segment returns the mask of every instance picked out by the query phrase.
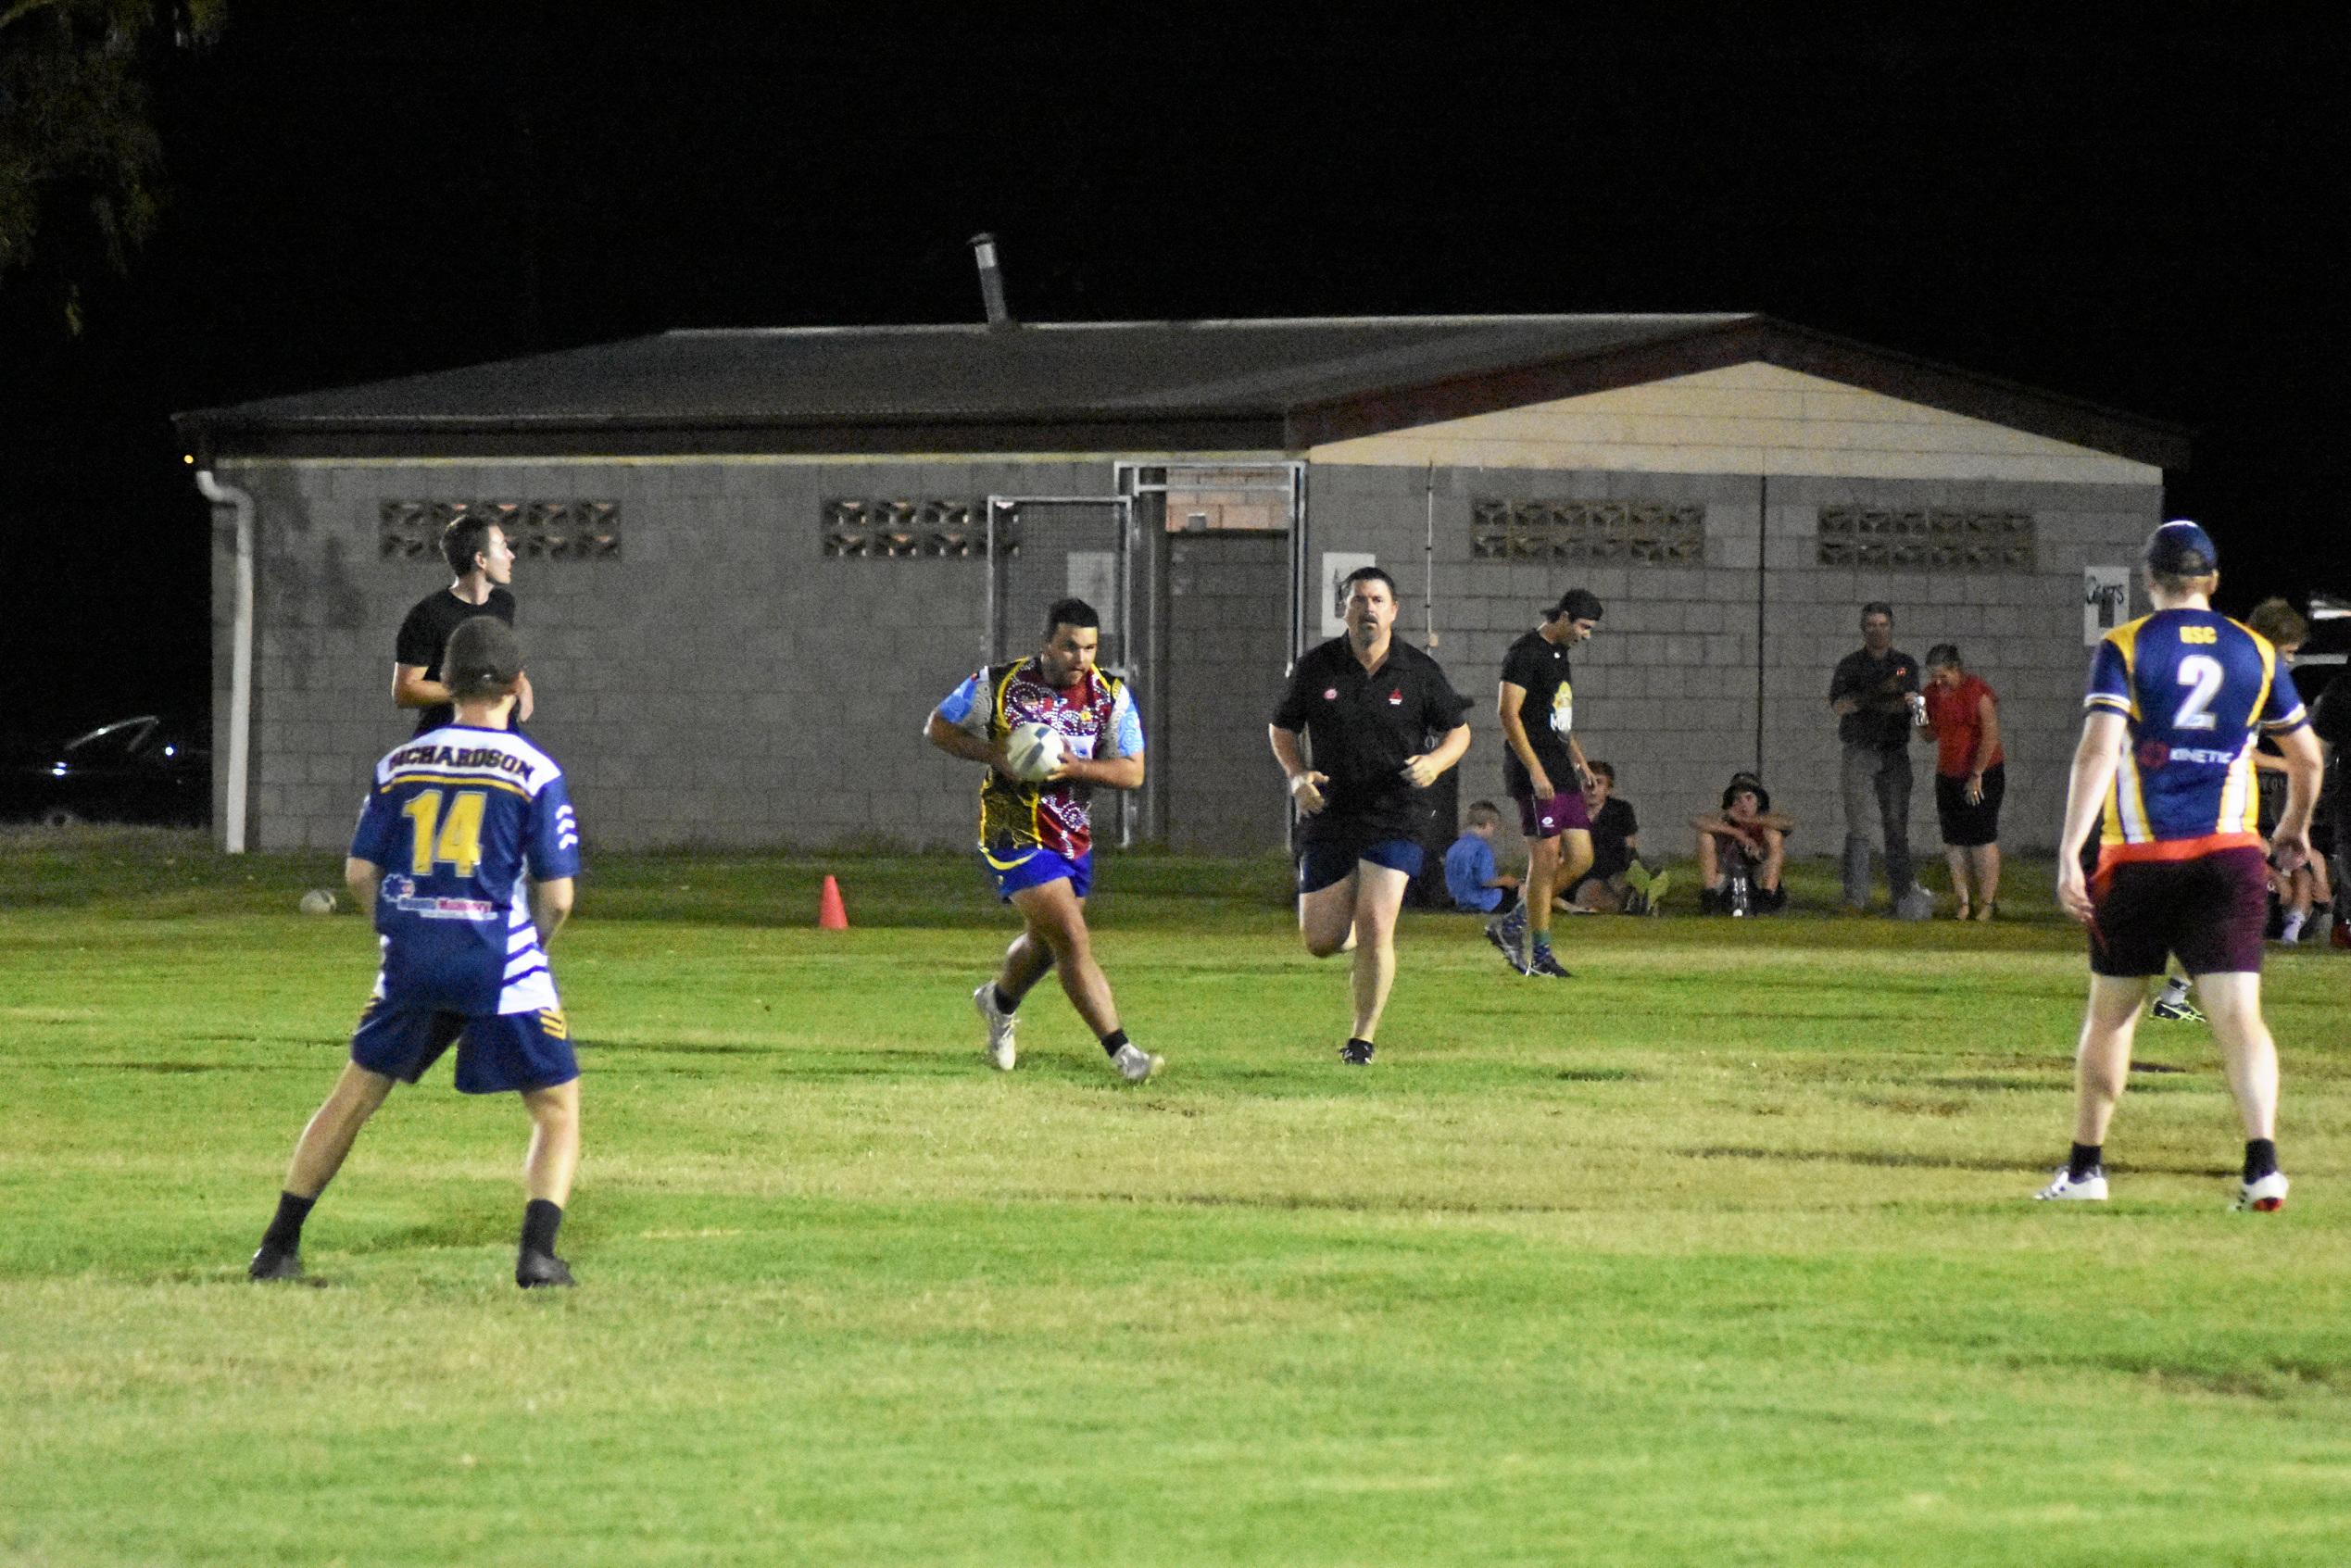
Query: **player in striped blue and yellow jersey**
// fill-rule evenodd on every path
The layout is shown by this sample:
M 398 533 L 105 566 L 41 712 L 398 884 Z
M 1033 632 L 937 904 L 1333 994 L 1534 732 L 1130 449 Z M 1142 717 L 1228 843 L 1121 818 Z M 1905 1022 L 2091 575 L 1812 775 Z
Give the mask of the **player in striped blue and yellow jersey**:
M 2078 1049 L 2076 1136 L 2067 1165 L 2039 1198 L 2100 1200 L 2107 1195 L 2102 1159 L 2104 1135 L 2124 1085 L 2146 983 L 2176 955 L 2196 987 L 2223 1054 L 2247 1138 L 2238 1208 L 2267 1210 L 2282 1208 L 2289 1183 L 2275 1162 L 2274 1127 L 2278 1078 L 2274 1043 L 2260 1012 L 2259 981 L 2268 882 L 2251 754 L 2257 734 L 2274 737 L 2286 760 L 2290 796 L 2268 851 L 2283 869 L 2309 857 L 2308 825 L 2320 770 L 2320 753 L 2288 671 L 2266 639 L 2210 609 L 2218 554 L 2203 529 L 2181 521 L 2165 524 L 2149 538 L 2144 566 L 2153 613 L 2107 633 L 2093 658 L 2058 853 L 2058 902 L 2088 927 L 2092 986 Z M 2104 823 L 2094 872 L 2084 869 L 2082 852 L 2093 826 Z
M 1125 684 L 1098 669 L 1100 615 L 1083 600 L 1069 598 L 1048 608 L 1042 647 L 1030 658 L 985 668 L 964 681 L 929 714 L 924 732 L 931 743 L 953 756 L 989 765 L 980 791 L 979 852 L 1001 898 L 1022 914 L 1025 929 L 1009 948 L 996 979 L 974 991 L 974 1001 L 987 1026 L 988 1060 L 1006 1072 L 1016 1064 L 1015 1009 L 1049 970 L 1059 969 L 1064 992 L 1123 1076 L 1138 1083 L 1158 1071 L 1163 1060 L 1132 1044 L 1122 1028 L 1110 985 L 1093 956 L 1083 907 L 1093 879 L 1088 788 L 1138 789 L 1144 779 L 1144 742 L 1139 718 Z M 1062 759 L 1041 782 L 1016 778 L 1006 759 L 1005 745 L 1015 726 L 1033 721 L 1050 726 L 1062 740 Z
M 492 617 L 463 621 L 448 640 L 444 676 L 457 697 L 454 721 L 408 741 L 377 762 L 346 864 L 346 883 L 372 914 L 381 949 L 381 971 L 354 1037 L 344 1074 L 296 1145 L 277 1215 L 248 1271 L 255 1279 L 299 1278 L 300 1227 L 365 1123 L 398 1082 L 412 1083 L 455 1043 L 457 1088 L 467 1093 L 519 1092 L 534 1124 L 525 1172 L 528 1198 L 515 1278 L 523 1288 L 572 1283 L 553 1245 L 579 1158 L 578 1064 L 544 949 L 569 913 L 580 862 L 578 828 L 560 767 L 531 740 L 509 729 L 522 667 L 512 630 Z

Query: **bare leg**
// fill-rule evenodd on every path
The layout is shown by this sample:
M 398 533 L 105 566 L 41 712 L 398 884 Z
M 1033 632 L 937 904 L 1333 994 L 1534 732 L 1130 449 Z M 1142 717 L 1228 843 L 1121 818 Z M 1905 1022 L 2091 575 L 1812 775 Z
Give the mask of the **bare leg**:
M 1572 828 L 1564 831 L 1559 839 L 1558 863 L 1554 872 L 1554 887 L 1561 889 L 1571 887 L 1590 870 L 1593 860 L 1593 850 L 1589 830 Z
M 1973 852 L 1978 887 L 1981 903 L 1988 910 L 1996 901 L 2002 865 L 2001 855 L 1997 843 L 1990 843 L 1977 847 Z
M 1946 845 L 1945 855 L 1956 904 L 1956 919 L 1968 919 L 1972 897 L 1971 851 L 1963 846 Z
M 2279 1073 L 2273 1039 L 2261 1014 L 2259 972 L 2231 972 L 2200 974 L 2194 977 L 2198 997 L 2223 1055 L 2225 1071 L 2248 1139 L 2272 1139 L 2279 1090 Z
M 1399 912 L 1411 879 L 1403 872 L 1360 861 L 1354 873 L 1360 884 L 1354 922 L 1357 940 L 1352 976 L 1354 1010 L 1352 1038 L 1373 1041 L 1393 982 L 1395 968 L 1394 934 Z
M 1547 939 L 1552 917 L 1553 899 L 1561 882 L 1561 842 L 1558 834 L 1551 837 L 1529 840 L 1528 869 L 1524 894 L 1529 929 L 1537 939 Z
M 2077 1052 L 2077 1115 L 2074 1141 L 2088 1146 L 2103 1145 L 2110 1118 L 2126 1084 L 2135 1027 L 2145 995 L 2145 980 L 2093 975 Z
M 1301 937 L 1310 955 L 1321 959 L 1345 949 L 1355 941 L 1356 907 L 1361 864 L 1338 882 L 1300 897 L 1299 910 Z
M 579 1080 L 575 1078 L 564 1084 L 523 1092 L 522 1098 L 534 1125 L 525 1162 L 526 1193 L 530 1198 L 566 1207 L 580 1157 L 580 1109 Z
M 1702 887 L 1711 891 L 1718 891 L 1721 885 L 1721 874 L 1716 835 L 1710 833 L 1701 832 L 1696 834 L 1696 851 Z
M 1076 897 L 1071 883 L 1064 878 L 1016 891 L 1011 900 L 1029 925 L 1023 940 L 1042 944 L 1060 972 L 1062 987 L 1072 1005 L 1099 1038 L 1119 1031 L 1119 1019 L 1110 985 L 1092 955 L 1081 900 Z
M 1008 947 L 995 984 L 1014 1008 L 1054 964 L 1051 948 L 1041 939 L 1026 928 Z
M 339 1171 L 359 1131 L 393 1089 L 396 1080 L 347 1061 L 333 1090 L 303 1131 L 290 1162 L 283 1190 L 296 1198 L 316 1198 Z

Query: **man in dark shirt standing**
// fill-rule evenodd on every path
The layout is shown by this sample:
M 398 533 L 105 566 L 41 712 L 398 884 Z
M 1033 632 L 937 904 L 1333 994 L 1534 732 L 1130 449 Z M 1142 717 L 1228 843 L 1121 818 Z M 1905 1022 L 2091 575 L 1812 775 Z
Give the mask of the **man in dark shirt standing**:
M 1589 772 L 1573 730 L 1573 688 L 1567 650 L 1590 637 L 1603 613 L 1600 600 L 1586 589 L 1571 589 L 1545 612 L 1542 623 L 1510 645 L 1500 677 L 1497 706 L 1502 734 L 1506 788 L 1519 808 L 1522 831 L 1529 846 L 1529 864 L 1520 904 L 1487 931 L 1516 973 L 1569 979 L 1553 955 L 1550 936 L 1553 895 L 1574 885 L 1592 865 L 1593 850 L 1582 789 Z M 1520 950 L 1530 935 L 1532 950 Z
M 1842 792 L 1846 828 L 1842 870 L 1843 899 L 1850 909 L 1864 910 L 1869 897 L 1870 844 L 1867 825 L 1874 803 L 1882 835 L 1890 900 L 1894 914 L 1903 919 L 1925 919 L 1932 913 L 1931 897 L 1917 884 L 1907 838 L 1912 777 L 1909 740 L 1921 698 L 1917 660 L 1892 646 L 1893 617 L 1890 605 L 1875 601 L 1862 608 L 1863 646 L 1839 661 L 1832 677 L 1828 701 L 1839 717 L 1839 737 L 1842 745 Z
M 1268 730 L 1271 746 L 1302 817 L 1299 882 L 1301 931 L 1308 952 L 1320 959 L 1354 943 L 1352 1033 L 1339 1053 L 1346 1063 L 1364 1066 L 1373 1060 L 1376 1032 L 1394 977 L 1394 928 L 1406 889 L 1421 867 L 1423 832 L 1429 809 L 1421 793 L 1465 753 L 1471 734 L 1462 718 L 1466 707 L 1433 658 L 1390 636 L 1398 608 L 1394 582 L 1382 569 L 1366 566 L 1345 580 L 1345 633 L 1301 654 Z M 1313 767 L 1301 755 L 1301 734 L 1312 744 Z
M 392 695 L 396 708 L 423 709 L 415 732 L 419 735 L 454 721 L 451 690 L 442 679 L 442 659 L 450 633 L 466 620 L 488 614 L 513 627 L 517 605 L 509 589 L 514 556 L 500 526 L 480 516 L 465 515 L 453 520 L 443 531 L 440 548 L 455 577 L 448 587 L 427 596 L 409 611 L 397 632 Z M 519 678 L 512 721 L 518 726 L 532 716 L 534 697 L 526 673 Z

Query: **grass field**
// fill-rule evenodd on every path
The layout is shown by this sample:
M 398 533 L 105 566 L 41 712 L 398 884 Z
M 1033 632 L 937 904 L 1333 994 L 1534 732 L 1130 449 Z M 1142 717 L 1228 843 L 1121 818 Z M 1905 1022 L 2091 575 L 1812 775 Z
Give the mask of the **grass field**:
M 713 1562 L 2342 1564 L 2351 1549 L 2351 1067 L 2343 955 L 2297 951 L 2272 963 L 2269 1010 L 2285 1055 L 2286 1213 L 2230 1215 L 2239 1135 L 2202 1026 L 2150 1024 L 2110 1148 L 2116 1201 L 2055 1210 L 2025 1201 L 2064 1150 L 2082 972 L 2077 938 L 2048 911 L 2045 867 L 2016 871 L 2008 922 L 1982 928 L 1843 919 L 1580 921 L 1562 928 L 1573 985 L 1512 980 L 1466 919 L 1413 915 L 1377 1065 L 1342 1069 L 1345 972 L 1297 949 L 1276 864 L 1112 859 L 1095 909 L 1099 945 L 1136 1038 L 1169 1059 L 1160 1081 L 1122 1086 L 1056 992 L 1025 1009 L 1021 1070 L 988 1072 L 967 998 L 1009 933 L 962 860 L 611 858 L 596 868 L 554 960 L 585 1053 L 587 1159 L 562 1239 L 585 1287 L 524 1297 L 509 1284 L 525 1123 L 516 1103 L 455 1096 L 445 1069 L 387 1105 L 309 1223 L 310 1289 L 244 1283 L 293 1138 L 335 1073 L 373 959 L 361 920 L 294 914 L 298 892 L 336 880 L 331 857 L 222 859 L 169 834 L 0 838 L 0 1562 L 15 1564 Z M 823 872 L 840 874 L 855 929 L 811 929 Z

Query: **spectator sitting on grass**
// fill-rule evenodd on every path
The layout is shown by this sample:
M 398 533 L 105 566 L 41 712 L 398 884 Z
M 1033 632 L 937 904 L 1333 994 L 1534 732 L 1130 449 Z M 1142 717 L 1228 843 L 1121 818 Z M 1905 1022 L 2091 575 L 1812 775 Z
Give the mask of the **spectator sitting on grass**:
M 1638 820 L 1630 802 L 1614 796 L 1615 772 L 1608 761 L 1590 760 L 1583 791 L 1594 855 L 1590 870 L 1563 896 L 1570 909 L 1585 912 L 1655 913 L 1655 903 L 1666 892 L 1669 877 L 1659 872 L 1640 854 Z
M 1466 826 L 1444 856 L 1445 884 L 1457 910 L 1490 914 L 1502 907 L 1507 895 L 1515 892 L 1519 880 L 1512 874 L 1499 872 L 1491 841 L 1501 822 L 1500 811 L 1493 802 L 1483 800 L 1473 803 L 1466 812 Z
M 1756 912 L 1776 912 L 1785 907 L 1786 896 L 1781 882 L 1785 858 L 1785 837 L 1796 825 L 1791 817 L 1771 811 L 1769 794 L 1754 773 L 1736 772 L 1722 794 L 1720 811 L 1692 818 L 1703 889 L 1701 893 L 1701 913 L 1740 913 L 1740 888 L 1746 888 L 1745 903 Z

